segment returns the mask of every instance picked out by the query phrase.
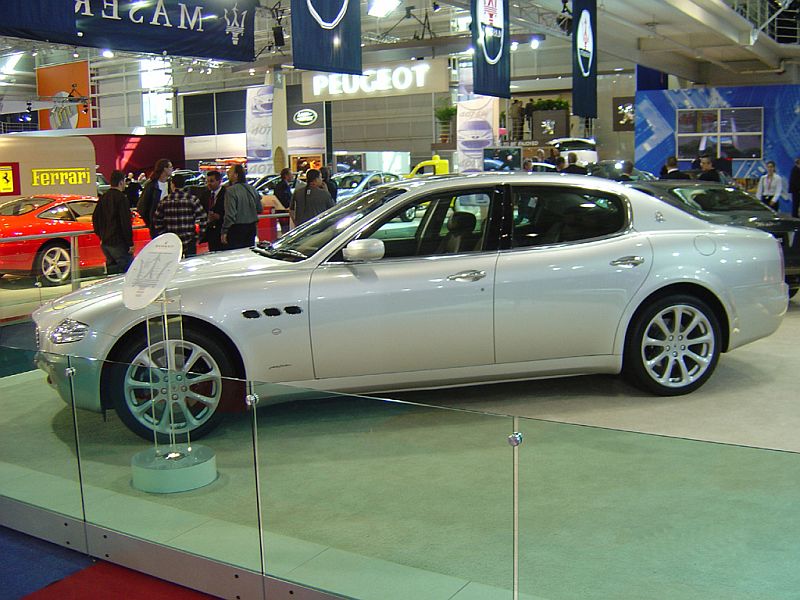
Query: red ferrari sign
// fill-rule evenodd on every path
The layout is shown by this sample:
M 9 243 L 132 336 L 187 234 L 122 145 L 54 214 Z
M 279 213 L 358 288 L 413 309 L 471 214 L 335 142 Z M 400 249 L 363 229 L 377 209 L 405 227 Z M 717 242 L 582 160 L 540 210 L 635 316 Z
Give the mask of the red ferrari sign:
M 19 163 L 6 163 L 0 162 L 0 196 L 21 195 L 20 184 Z

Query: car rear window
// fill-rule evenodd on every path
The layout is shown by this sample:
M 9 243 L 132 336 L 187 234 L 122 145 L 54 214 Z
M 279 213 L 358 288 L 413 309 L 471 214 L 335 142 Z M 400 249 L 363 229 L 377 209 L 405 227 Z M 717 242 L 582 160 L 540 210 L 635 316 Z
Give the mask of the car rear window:
M 732 187 L 716 188 L 688 187 L 677 187 L 670 191 L 683 202 L 696 210 L 700 210 L 708 212 L 721 212 L 743 210 L 753 210 L 758 211 L 767 210 L 764 204 L 754 197 L 738 189 Z
M 0 205 L 0 216 L 14 216 L 23 215 L 35 210 L 42 206 L 50 203 L 53 200 L 49 198 L 31 197 L 27 197 L 14 200 Z

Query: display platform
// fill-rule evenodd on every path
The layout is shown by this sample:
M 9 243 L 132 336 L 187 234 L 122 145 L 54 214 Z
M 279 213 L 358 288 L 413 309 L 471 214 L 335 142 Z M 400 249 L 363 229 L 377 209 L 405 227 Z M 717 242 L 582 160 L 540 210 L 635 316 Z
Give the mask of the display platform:
M 0 476 L 2 495 L 85 520 L 92 525 L 252 571 L 259 571 L 355 598 L 511 598 L 513 551 L 513 468 L 507 434 L 518 429 L 525 434 L 519 450 L 519 591 L 522 598 L 753 597 L 788 597 L 800 584 L 796 540 L 800 533 L 796 502 L 800 489 L 800 457 L 793 451 L 799 415 L 792 373 L 774 359 L 796 356 L 795 339 L 800 330 L 800 307 L 795 302 L 777 334 L 724 356 L 712 384 L 698 393 L 677 399 L 641 396 L 614 377 L 586 377 L 401 395 L 406 400 L 426 395 L 441 405 L 534 413 L 554 420 L 601 424 L 606 428 L 498 416 L 344 396 L 332 400 L 288 403 L 230 417 L 204 441 L 217 451 L 220 479 L 196 491 L 165 495 L 143 493 L 132 488 L 128 460 L 147 444 L 130 433 L 115 417 L 77 411 L 83 497 L 78 476 L 72 413 L 35 371 L 0 378 L 5 410 L 0 420 Z M 734 444 L 752 438 L 777 451 L 663 437 L 669 435 L 689 436 L 702 428 L 708 438 L 725 433 Z M 649 435 L 615 430 L 623 427 L 657 432 Z

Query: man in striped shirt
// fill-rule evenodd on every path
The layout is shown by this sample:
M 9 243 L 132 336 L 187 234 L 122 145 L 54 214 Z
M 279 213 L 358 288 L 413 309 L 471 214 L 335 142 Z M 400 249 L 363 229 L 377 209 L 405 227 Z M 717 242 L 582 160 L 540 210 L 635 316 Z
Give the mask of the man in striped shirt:
M 183 257 L 191 256 L 196 254 L 197 235 L 197 226 L 201 236 L 205 233 L 207 222 L 207 214 L 196 196 L 192 195 L 188 190 L 184 190 L 185 178 L 182 174 L 174 174 L 171 179 L 172 192 L 159 203 L 154 214 L 153 223 L 158 235 L 169 232 L 176 233 L 183 243 Z

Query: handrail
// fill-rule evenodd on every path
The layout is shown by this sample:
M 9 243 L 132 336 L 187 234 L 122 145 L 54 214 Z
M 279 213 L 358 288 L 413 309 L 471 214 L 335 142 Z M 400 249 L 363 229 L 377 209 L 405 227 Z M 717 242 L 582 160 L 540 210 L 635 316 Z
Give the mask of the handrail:
M 43 234 L 37 234 L 4 238 L 0 238 L 0 244 L 41 239 L 52 239 L 70 237 L 68 238 L 90 235 L 96 235 L 93 230 L 88 230 L 84 231 Z M 290 215 L 287 210 L 286 212 L 273 213 L 265 215 L 258 215 L 259 220 L 286 218 Z M 137 226 L 132 228 L 135 230 L 149 229 L 145 226 Z

